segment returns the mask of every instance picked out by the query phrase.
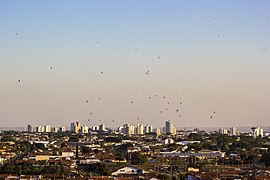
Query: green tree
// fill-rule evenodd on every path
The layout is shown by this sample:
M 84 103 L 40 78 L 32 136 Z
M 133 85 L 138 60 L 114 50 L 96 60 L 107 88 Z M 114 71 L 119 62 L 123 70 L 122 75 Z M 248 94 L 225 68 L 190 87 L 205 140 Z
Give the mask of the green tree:
M 3 165 L 0 170 L 0 174 L 10 174 L 15 173 L 15 165 L 12 163 L 7 163 Z
M 111 174 L 107 165 L 103 163 L 95 163 L 93 164 L 92 164 L 89 170 L 89 172 L 93 173 L 91 174 L 100 175 L 107 176 Z
M 45 145 L 42 143 L 35 143 L 36 148 L 42 150 L 46 149 L 45 148 Z
M 42 169 L 41 174 L 53 174 L 57 175 L 61 174 L 61 166 L 59 165 L 54 165 L 52 166 L 46 166 Z
M 194 133 L 190 133 L 188 137 L 188 140 L 193 141 L 201 141 L 203 138 L 204 137 L 200 134 Z
M 156 177 L 159 179 L 164 180 L 170 180 L 171 179 L 169 175 L 165 174 L 160 174 Z
M 105 142 L 113 142 L 118 143 L 122 142 L 122 138 L 120 137 L 107 137 L 103 140 L 105 140 Z
M 32 146 L 30 142 L 26 141 L 21 141 L 19 147 L 21 152 L 23 153 L 27 153 L 31 151 L 32 151 Z
M 133 144 L 131 143 L 125 143 L 127 144 L 123 144 L 119 146 L 116 146 L 115 149 L 115 157 L 119 159 L 128 159 L 127 153 L 128 147 L 133 147 Z
M 141 154 L 137 152 L 133 153 L 132 152 L 131 159 L 131 164 L 138 165 L 139 165 L 143 164 L 147 162 L 147 157 L 146 156 Z
M 270 147 L 267 152 L 264 152 L 262 156 L 260 161 L 266 164 L 264 165 L 268 167 L 270 166 Z
M 82 154 L 86 155 L 84 154 L 89 154 L 93 151 L 88 147 L 82 147 Z

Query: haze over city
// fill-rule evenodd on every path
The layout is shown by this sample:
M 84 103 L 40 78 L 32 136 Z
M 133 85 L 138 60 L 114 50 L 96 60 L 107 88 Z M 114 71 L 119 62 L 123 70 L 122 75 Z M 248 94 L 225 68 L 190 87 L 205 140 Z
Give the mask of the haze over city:
M 37 125 L 51 124 L 57 126 L 69 126 L 70 122 L 79 121 L 90 126 L 102 123 L 109 127 L 116 127 L 126 123 L 136 124 L 137 123 L 150 124 L 156 127 L 163 127 L 166 120 L 172 120 L 175 127 L 194 126 L 202 127 L 243 126 L 269 126 L 270 86 L 270 1 L 233 0 L 223 1 L 158 1 L 88 1 L 84 0 L 78 1 L 33 1 L 5 0 L 0 2 L 0 119 L 1 127 L 24 127 L 28 124 Z

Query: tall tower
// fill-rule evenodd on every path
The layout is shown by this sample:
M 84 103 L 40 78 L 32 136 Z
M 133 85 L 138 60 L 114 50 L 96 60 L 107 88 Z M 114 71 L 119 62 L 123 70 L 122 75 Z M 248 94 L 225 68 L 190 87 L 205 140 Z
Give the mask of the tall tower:
M 87 125 L 83 125 L 82 128 L 82 133 L 87 134 L 88 132 L 89 127 Z
M 79 133 L 79 132 L 81 128 L 80 122 L 75 122 L 71 123 L 71 130 L 70 128 L 71 132 Z
M 44 130 L 46 132 L 51 132 L 51 125 L 45 125 Z
M 231 127 L 230 130 L 230 135 L 232 136 L 236 136 L 237 135 L 237 131 L 236 127 Z
M 148 133 L 152 133 L 153 131 L 153 126 L 149 125 L 146 125 L 145 128 L 145 133 L 147 134 Z
M 169 133 L 173 135 L 176 134 L 176 129 L 173 125 L 172 121 L 169 120 L 165 122 L 165 126 L 164 131 L 165 134 Z
M 27 124 L 27 131 L 28 133 L 32 133 L 34 131 L 33 126 L 29 124 L 28 126 Z
M 136 134 L 140 135 L 144 134 L 144 129 L 143 124 L 137 124 L 136 133 Z
M 169 120 L 165 122 L 165 133 L 167 134 L 168 133 L 172 133 L 172 129 L 173 125 L 171 121 Z

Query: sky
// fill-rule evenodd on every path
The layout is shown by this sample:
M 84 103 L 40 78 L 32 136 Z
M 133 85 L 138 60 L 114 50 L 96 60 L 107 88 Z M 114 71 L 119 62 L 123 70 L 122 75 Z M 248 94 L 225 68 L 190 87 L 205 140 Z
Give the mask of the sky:
M 171 120 L 176 127 L 219 127 L 242 126 L 269 126 L 270 110 L 270 0 L 229 0 L 223 1 L 201 0 L 146 0 L 116 0 L 112 1 L 98 0 L 47 0 L 1 0 L 0 8 L 0 127 L 25 127 L 28 123 L 34 126 L 50 124 L 54 126 L 66 126 L 75 121 L 91 126 L 103 123 L 110 127 L 116 127 L 128 123 L 135 125 L 139 123 L 148 124 L 161 128 L 166 120 Z

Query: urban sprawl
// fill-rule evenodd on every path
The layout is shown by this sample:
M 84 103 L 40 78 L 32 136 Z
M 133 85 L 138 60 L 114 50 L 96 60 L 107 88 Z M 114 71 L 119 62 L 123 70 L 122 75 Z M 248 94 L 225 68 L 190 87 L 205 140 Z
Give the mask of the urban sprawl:
M 136 124 L 136 126 L 129 124 L 125 124 L 117 129 L 107 128 L 104 123 L 97 126 L 89 127 L 78 122 L 71 122 L 70 128 L 62 127 L 57 128 L 50 125 L 40 126 L 35 127 L 31 125 L 27 125 L 26 130 L 21 132 L 13 130 L 6 131 L 2 130 L 0 133 L 0 179 L 108 179 L 122 180 L 127 179 L 175 180 L 186 179 L 190 180 L 195 179 L 270 179 L 270 133 L 259 127 L 252 127 L 249 132 L 239 132 L 236 127 L 227 128 L 220 128 L 219 131 L 207 131 L 196 128 L 193 130 L 181 130 L 175 128 L 172 121 L 168 120 L 165 124 L 164 128 L 155 128 L 151 125 Z

